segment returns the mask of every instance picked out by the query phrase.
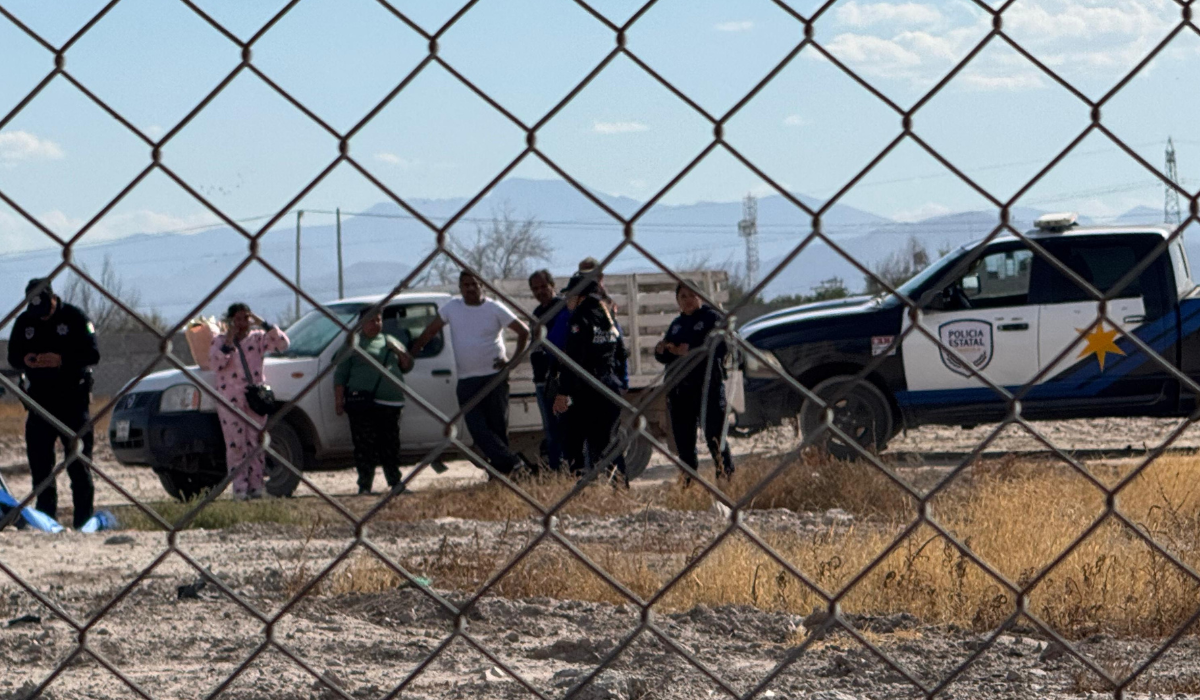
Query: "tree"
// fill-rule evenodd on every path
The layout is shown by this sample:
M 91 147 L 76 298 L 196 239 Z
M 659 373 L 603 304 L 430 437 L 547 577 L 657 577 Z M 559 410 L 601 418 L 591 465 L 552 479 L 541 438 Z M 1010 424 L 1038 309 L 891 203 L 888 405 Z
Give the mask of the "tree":
M 488 280 L 523 278 L 532 272 L 534 261 L 550 261 L 553 250 L 549 240 L 540 230 L 543 225 L 534 217 L 518 219 L 510 203 L 506 202 L 492 212 L 491 221 L 485 225 L 476 224 L 475 236 L 466 241 L 453 234 L 448 235 L 447 244 L 450 250 L 478 274 Z M 457 281 L 460 270 L 458 265 L 448 257 L 441 256 L 434 262 L 426 279 L 439 284 L 453 284 Z
M 876 277 L 887 283 L 893 289 L 903 284 L 926 268 L 934 260 L 925 245 L 914 236 L 910 236 L 903 248 L 892 253 L 874 266 L 873 271 Z M 866 294 L 875 295 L 885 292 L 885 288 L 870 275 L 864 275 Z M 935 256 L 939 258 L 950 252 L 950 248 L 942 246 L 937 251 Z
M 76 274 L 69 274 L 66 286 L 61 296 L 67 302 L 79 307 L 93 323 L 98 333 L 117 333 L 144 332 L 146 328 L 110 298 Z M 82 271 L 94 280 L 112 296 L 120 300 L 125 306 L 138 312 L 155 330 L 164 331 L 169 326 L 161 314 L 154 310 L 141 309 L 141 295 L 138 290 L 127 287 L 112 263 L 111 257 L 107 254 L 102 263 L 99 276 L 93 275 L 86 264 L 80 265 Z
M 850 292 L 842 278 L 832 277 L 814 284 L 809 294 L 782 295 L 765 300 L 760 296 L 752 300 L 738 311 L 739 323 L 744 323 L 767 313 L 791 307 L 815 302 L 839 299 L 850 296 Z M 732 308 L 741 302 L 748 291 L 745 279 L 741 274 L 731 272 L 729 280 L 729 299 L 728 308 Z

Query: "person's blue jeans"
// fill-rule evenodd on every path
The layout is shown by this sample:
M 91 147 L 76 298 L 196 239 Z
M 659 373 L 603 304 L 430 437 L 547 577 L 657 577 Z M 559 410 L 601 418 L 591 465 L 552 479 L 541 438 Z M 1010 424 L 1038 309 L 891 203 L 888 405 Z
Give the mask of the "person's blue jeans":
M 547 447 L 547 456 L 549 468 L 555 471 L 560 471 L 563 453 L 562 432 L 561 418 L 553 413 L 553 407 L 554 397 L 546 395 L 546 387 L 544 383 L 535 384 L 536 397 L 542 420 Z

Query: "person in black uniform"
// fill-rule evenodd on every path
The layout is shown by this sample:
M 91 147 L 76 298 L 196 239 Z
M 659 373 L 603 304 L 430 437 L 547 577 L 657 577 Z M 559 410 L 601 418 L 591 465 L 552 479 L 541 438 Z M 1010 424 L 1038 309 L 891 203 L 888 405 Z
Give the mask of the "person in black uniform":
M 584 474 L 595 464 L 603 460 L 615 440 L 620 414 L 620 407 L 569 368 L 554 363 L 556 392 L 553 411 L 564 418 L 564 453 L 575 474 Z M 621 380 L 617 373 L 618 359 L 625 350 L 617 325 L 608 308 L 602 301 L 596 281 L 578 273 L 570 279 L 568 306 L 572 309 L 566 342 L 565 353 L 586 372 L 615 393 L 621 394 Z M 624 480 L 624 462 L 620 459 L 612 461 Z
M 27 284 L 28 309 L 16 318 L 8 348 L 8 362 L 12 368 L 23 372 L 29 381 L 29 396 L 72 431 L 80 431 L 90 420 L 89 407 L 92 384 L 91 366 L 99 362 L 99 354 L 94 327 L 83 311 L 54 295 L 49 279 L 34 279 Z M 37 497 L 36 509 L 56 518 L 57 491 L 54 479 L 50 478 L 55 465 L 55 443 L 60 440 L 69 456 L 71 452 L 71 437 L 61 433 L 38 413 L 30 410 L 26 424 L 27 457 L 35 490 L 44 480 L 49 482 Z M 73 524 L 76 530 L 83 526 L 93 514 L 94 487 L 89 467 L 79 460 L 71 460 L 67 467 L 73 495 Z M 81 453 L 90 460 L 93 452 L 93 432 L 90 426 L 80 435 Z
M 728 441 L 721 438 L 727 418 L 723 363 L 727 350 L 724 342 L 719 343 L 684 372 L 684 357 L 692 350 L 704 347 L 708 335 L 721 320 L 720 314 L 713 308 L 703 304 L 699 296 L 689 287 L 681 283 L 676 286 L 676 299 L 682 313 L 672 321 L 664 338 L 655 348 L 655 358 L 668 367 L 665 381 L 671 388 L 668 394 L 668 406 L 673 434 L 680 460 L 697 470 L 696 433 L 703 407 L 705 440 L 716 466 L 716 478 L 733 476 L 734 466 Z M 709 385 L 708 394 L 704 397 L 706 378 Z

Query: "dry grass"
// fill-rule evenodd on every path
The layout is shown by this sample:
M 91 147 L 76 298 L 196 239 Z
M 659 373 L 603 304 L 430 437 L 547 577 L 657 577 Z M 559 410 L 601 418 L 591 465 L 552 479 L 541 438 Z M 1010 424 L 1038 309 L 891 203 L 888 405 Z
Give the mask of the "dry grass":
M 326 519 L 327 508 L 285 499 L 265 499 L 253 501 L 216 500 L 201 510 L 185 529 L 225 529 L 244 523 L 274 523 L 309 527 Z M 143 531 L 159 531 L 163 529 L 160 524 L 136 506 L 121 506 L 112 508 L 124 528 Z M 196 502 L 159 501 L 144 504 L 169 523 L 174 524 L 194 507 Z
M 7 397 L 0 401 L 0 437 L 8 437 L 23 438 L 25 422 L 27 415 L 24 405 Z M 106 414 L 98 417 L 95 432 L 99 435 L 107 434 L 110 414 Z M 109 399 L 101 397 L 94 398 L 91 404 L 92 415 L 96 416 L 98 411 L 106 405 Z
M 1200 602 L 1200 586 L 1116 519 L 1109 518 L 1060 562 L 1059 557 L 1103 512 L 1105 496 L 1072 469 L 1046 461 L 1006 461 L 978 466 L 931 501 L 932 517 L 1009 580 L 1021 586 L 1041 577 L 1030 593 L 1030 610 L 1065 634 L 1078 637 L 1101 632 L 1121 636 L 1160 636 L 1176 631 Z M 893 544 L 899 532 L 917 518 L 915 502 L 874 469 L 804 457 L 755 495 L 751 507 L 822 511 L 836 506 L 857 515 L 854 525 L 807 534 L 769 533 L 764 538 L 794 566 L 827 591 L 839 591 Z M 920 525 L 847 592 L 841 603 L 847 613 L 884 615 L 908 612 L 931 624 L 952 623 L 979 630 L 991 629 L 1016 611 L 1015 596 L 928 525 Z M 804 615 L 825 601 L 741 535 L 729 538 L 659 601 L 663 610 L 686 610 L 698 605 L 743 604 Z M 1160 458 L 1119 494 L 1119 508 L 1145 532 L 1190 566 L 1200 567 L 1200 456 L 1172 456 Z M 582 546 L 588 556 L 639 596 L 649 597 L 675 576 L 705 543 L 700 539 L 639 539 L 636 533 L 614 532 L 612 542 Z M 558 545 L 547 541 L 525 557 L 492 589 L 495 594 L 512 597 L 554 597 L 621 603 L 623 596 Z M 507 527 L 503 533 L 450 544 L 400 562 L 411 571 L 430 577 L 439 588 L 474 592 L 525 547 L 526 535 L 510 534 Z M 537 515 L 518 497 L 495 483 L 456 490 L 411 494 L 395 500 L 379 515 L 384 520 L 408 522 L 448 516 L 481 521 L 517 522 Z M 576 515 L 613 516 L 653 509 L 707 511 L 713 498 L 698 485 L 668 484 L 625 492 L 598 485 L 583 490 L 562 512 Z M 241 521 L 311 523 L 318 509 L 290 500 L 247 504 L 216 502 L 193 525 L 224 528 Z M 342 566 L 320 589 L 325 595 L 385 591 L 406 583 L 383 565 L 365 554 Z M 767 459 L 745 464 L 732 484 L 723 484 L 734 497 L 746 493 L 773 467 Z M 546 479 L 522 485 L 539 503 L 550 504 L 573 488 L 567 479 Z M 1130 465 L 1095 467 L 1100 481 L 1114 485 Z M 157 508 L 170 520 L 184 506 L 161 503 Z
M 933 517 L 1009 580 L 1024 586 L 1051 564 L 1103 512 L 1104 496 L 1075 472 L 1049 462 L 1008 462 L 979 468 L 932 501 Z M 1200 603 L 1200 586 L 1111 517 L 1041 579 L 1030 594 L 1031 610 L 1065 634 L 1082 637 L 1101 631 L 1116 635 L 1159 636 L 1175 631 Z M 850 529 L 834 529 L 808 536 L 773 535 L 766 538 L 787 560 L 827 590 L 838 591 L 881 554 L 916 514 L 913 504 L 894 485 L 854 466 L 804 463 L 805 469 L 792 469 L 755 499 L 754 507 L 841 508 L 866 516 Z M 953 623 L 979 630 L 991 629 L 1016 611 L 1015 596 L 928 525 L 920 525 L 848 592 L 841 605 L 849 613 L 884 615 L 908 612 L 931 624 Z M 664 610 L 685 610 L 698 605 L 744 604 L 802 614 L 825 601 L 746 539 L 738 535 L 727 540 L 673 588 L 659 603 Z M 1128 486 L 1119 498 L 1122 511 L 1189 565 L 1198 565 L 1195 549 L 1200 528 L 1200 458 L 1163 457 Z M 500 595 L 565 597 L 623 603 L 618 593 L 557 546 L 543 545 L 524 559 L 494 590 Z M 642 597 L 657 592 L 694 553 L 685 550 L 667 555 L 658 547 L 616 541 L 612 546 L 584 546 L 585 553 Z M 442 586 L 473 591 L 507 562 L 520 543 L 501 540 L 450 547 L 405 563 L 428 574 Z M 600 515 L 648 505 L 694 510 L 706 509 L 709 497 L 695 486 L 685 491 L 673 485 L 618 499 L 605 489 L 590 489 L 577 507 Z M 466 494 L 439 496 L 455 500 L 462 513 L 471 513 Z M 729 490 L 742 492 L 751 480 L 749 470 Z M 1108 482 L 1116 473 L 1099 475 Z

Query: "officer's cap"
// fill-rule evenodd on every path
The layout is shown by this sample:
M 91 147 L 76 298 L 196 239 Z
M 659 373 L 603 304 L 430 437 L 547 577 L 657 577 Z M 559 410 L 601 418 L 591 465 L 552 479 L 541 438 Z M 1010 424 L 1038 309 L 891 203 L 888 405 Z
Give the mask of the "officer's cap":
M 31 294 L 44 284 L 43 291 L 50 296 L 54 294 L 51 284 L 51 280 L 48 278 L 34 278 L 29 281 L 25 289 L 26 296 Z

